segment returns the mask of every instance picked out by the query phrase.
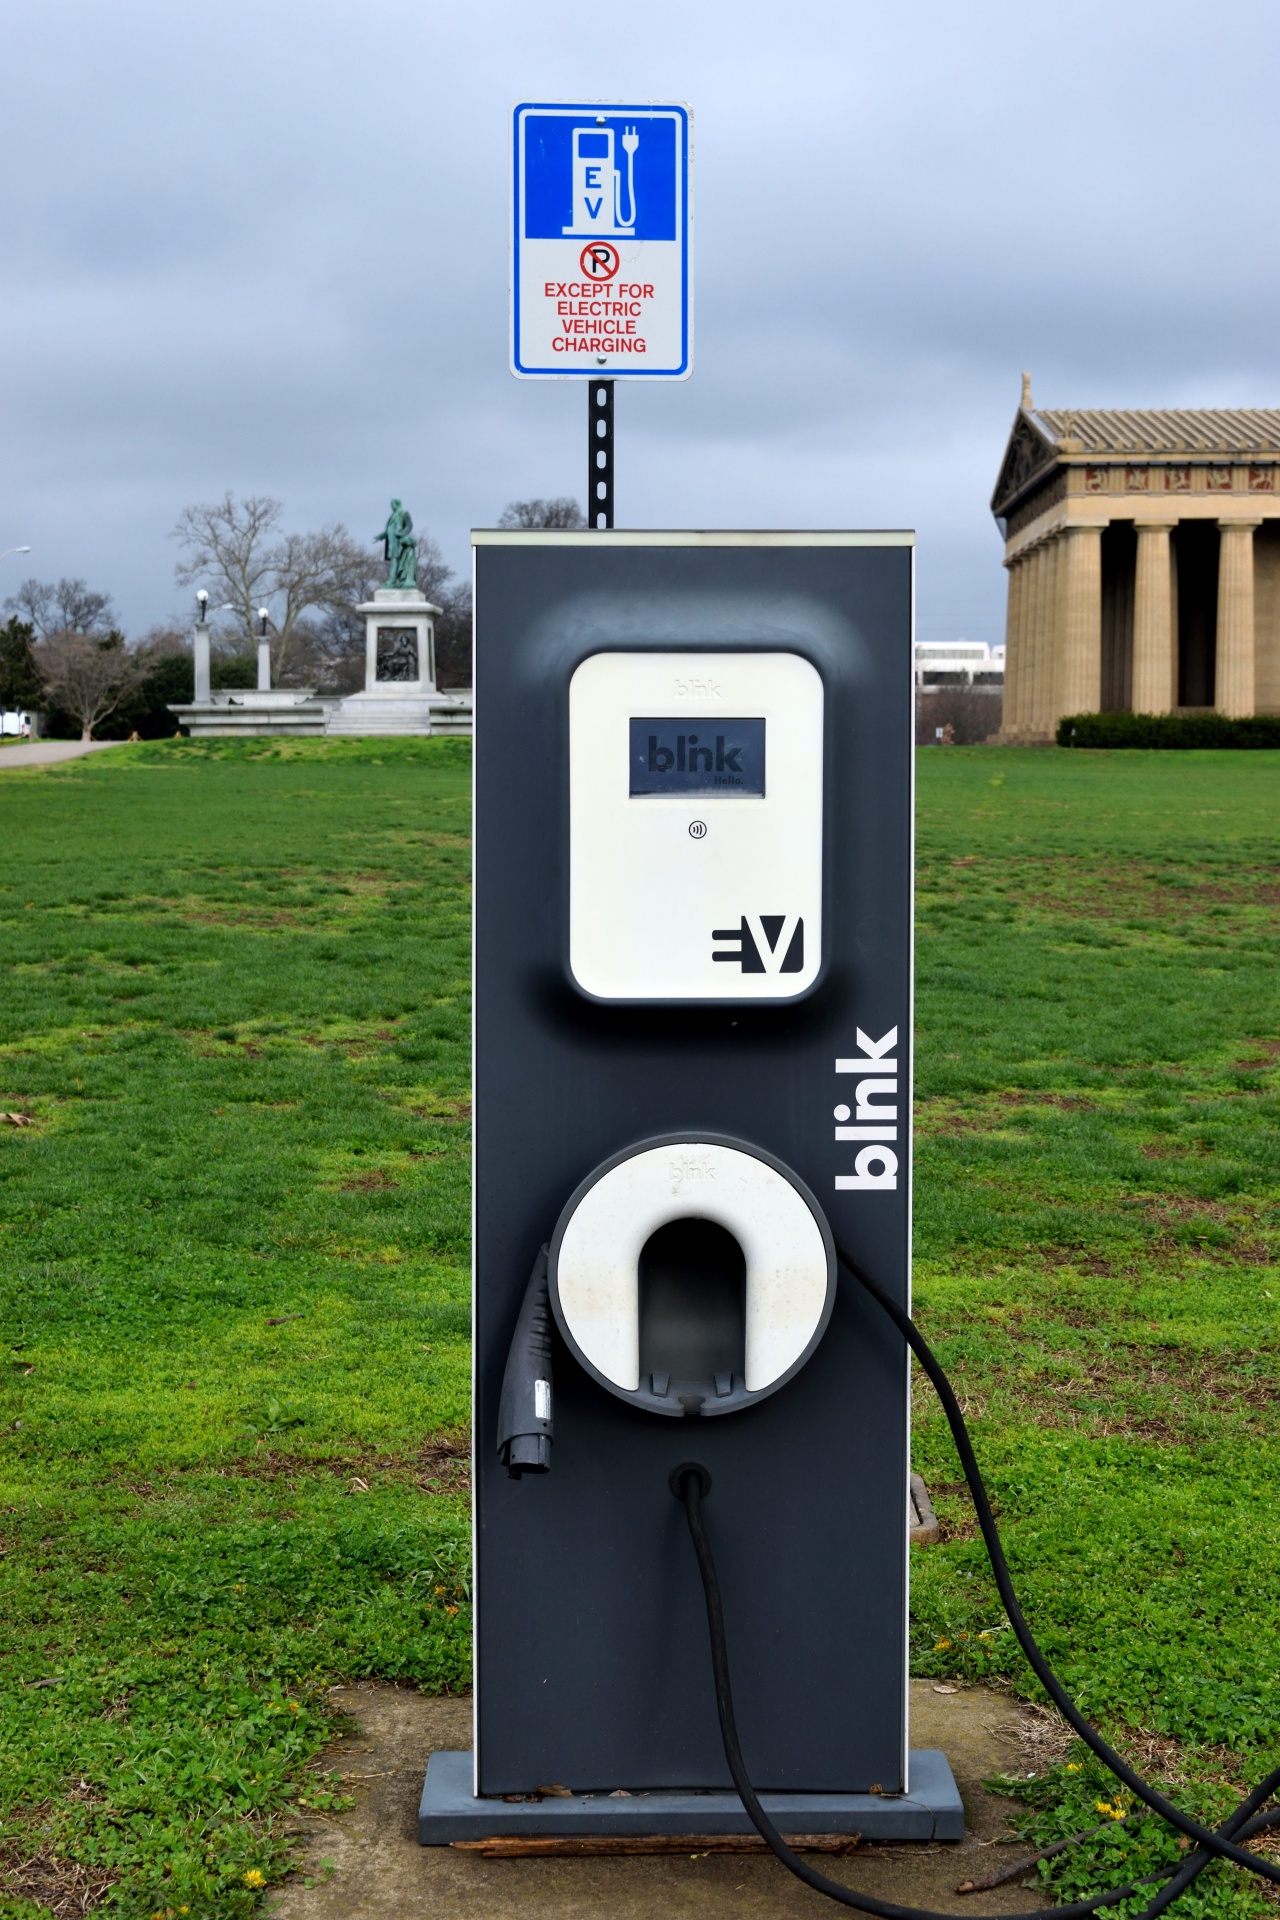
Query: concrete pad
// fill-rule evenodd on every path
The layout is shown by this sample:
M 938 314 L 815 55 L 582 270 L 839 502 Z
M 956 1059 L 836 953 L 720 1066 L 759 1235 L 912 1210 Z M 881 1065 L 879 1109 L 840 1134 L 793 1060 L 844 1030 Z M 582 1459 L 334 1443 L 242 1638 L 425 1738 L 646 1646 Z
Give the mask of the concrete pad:
M 39 767 L 61 763 L 123 744 L 119 742 L 85 742 L 39 741 L 0 747 L 0 769 Z
M 320 1759 L 317 1770 L 340 1769 L 358 1804 L 344 1816 L 309 1819 L 304 1845 L 305 1865 L 273 1898 L 268 1909 L 279 1920 L 437 1920 L 651 1920 L 655 1913 L 720 1920 L 812 1920 L 824 1903 L 768 1856 L 722 1854 L 491 1859 L 448 1848 L 422 1848 L 417 1841 L 417 1810 L 427 1758 L 432 1751 L 470 1747 L 471 1701 L 433 1698 L 373 1682 L 335 1690 L 332 1699 L 361 1729 Z M 986 1894 L 958 1897 L 954 1887 L 1016 1857 L 993 1843 L 1009 1832 L 1012 1803 L 984 1792 L 981 1781 L 996 1771 L 1024 1770 L 1038 1763 L 1023 1744 L 1036 1734 L 1031 1714 L 1006 1696 L 974 1688 L 941 1693 L 928 1681 L 911 1682 L 911 1743 L 946 1751 L 966 1805 L 967 1831 L 961 1842 L 867 1846 L 851 1856 L 808 1856 L 823 1873 L 886 1899 L 974 1915 L 1010 1914 L 1040 1903 L 1015 1884 Z
M 717 1836 L 752 1836 L 755 1830 L 737 1793 L 648 1790 L 625 1795 L 561 1793 L 509 1802 L 504 1798 L 476 1799 L 473 1789 L 473 1753 L 468 1750 L 434 1752 L 430 1758 L 419 1813 L 419 1840 L 423 1845 L 503 1841 L 509 1852 L 531 1851 L 529 1840 L 540 1837 L 552 1853 L 564 1839 L 593 1840 L 595 1851 L 609 1851 L 612 1842 L 664 1836 L 701 1850 L 696 1841 Z M 762 1792 L 761 1805 L 783 1835 L 860 1836 L 867 1840 L 954 1840 L 963 1836 L 964 1808 L 944 1753 L 939 1749 L 911 1749 L 908 1766 L 909 1788 L 904 1794 Z

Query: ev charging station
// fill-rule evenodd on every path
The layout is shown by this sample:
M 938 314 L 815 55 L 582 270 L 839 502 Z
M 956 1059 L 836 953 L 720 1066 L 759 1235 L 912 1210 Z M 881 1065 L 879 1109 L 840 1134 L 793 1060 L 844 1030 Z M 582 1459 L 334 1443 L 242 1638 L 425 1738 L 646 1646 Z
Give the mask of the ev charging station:
M 418 1816 L 423 1845 L 756 1833 L 795 1878 L 875 1920 L 948 1920 L 861 1893 L 807 1863 L 786 1835 L 857 1834 L 868 1840 L 960 1840 L 965 1813 L 945 1754 L 908 1745 L 909 1354 L 939 1393 L 1010 1629 L 1051 1702 L 1109 1772 L 1183 1839 L 1180 1861 L 1132 1884 L 1016 1920 L 1079 1920 L 1163 1880 L 1139 1920 L 1154 1920 L 1219 1858 L 1280 1884 L 1280 1868 L 1242 1843 L 1280 1822 L 1278 1766 L 1211 1830 L 1138 1775 L 1086 1718 L 1053 1671 L 1021 1610 L 960 1401 L 910 1312 L 913 761 L 913 536 L 904 532 L 614 532 L 613 380 L 685 379 L 691 370 L 691 122 L 683 103 L 556 102 L 513 109 L 512 373 L 588 381 L 588 530 L 477 531 L 475 551 L 473 1386 L 475 1750 L 431 1755 Z
M 424 1844 L 505 1834 L 736 1832 L 749 1829 L 721 1748 L 699 1577 L 669 1477 L 692 1460 L 711 1476 L 705 1524 L 714 1537 L 746 1764 L 775 1819 L 793 1830 L 907 1838 L 959 1838 L 963 1811 L 944 1756 L 910 1751 L 907 1719 L 908 1353 L 901 1334 L 835 1259 L 839 1242 L 903 1308 L 909 1307 L 913 737 L 911 534 L 620 531 L 476 532 L 474 1384 L 476 1593 L 475 1753 L 432 1755 L 419 1820 Z

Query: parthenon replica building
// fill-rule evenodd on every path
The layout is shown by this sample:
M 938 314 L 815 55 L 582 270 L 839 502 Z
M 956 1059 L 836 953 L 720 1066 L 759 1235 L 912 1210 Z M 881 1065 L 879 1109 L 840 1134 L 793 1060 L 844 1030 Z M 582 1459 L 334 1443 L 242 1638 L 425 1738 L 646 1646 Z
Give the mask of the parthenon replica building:
M 1123 710 L 1148 713 L 1211 709 L 1232 716 L 1280 712 L 1280 410 L 1039 410 L 1033 406 L 1030 377 L 1024 374 L 1022 396 L 991 505 L 1005 541 L 1008 593 L 1004 719 L 998 739 L 1013 745 L 1052 741 L 1059 717 L 1076 713 Z

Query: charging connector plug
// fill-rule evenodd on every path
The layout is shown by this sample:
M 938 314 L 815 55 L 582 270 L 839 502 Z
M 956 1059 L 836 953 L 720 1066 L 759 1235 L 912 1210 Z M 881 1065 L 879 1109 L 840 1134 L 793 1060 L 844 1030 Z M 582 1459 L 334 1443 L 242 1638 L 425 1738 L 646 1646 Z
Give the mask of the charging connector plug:
M 508 1357 L 499 1408 L 497 1451 L 511 1478 L 519 1479 L 524 1473 L 545 1473 L 550 1469 L 553 1438 L 552 1327 L 548 1288 L 548 1247 L 542 1247 L 527 1286 Z

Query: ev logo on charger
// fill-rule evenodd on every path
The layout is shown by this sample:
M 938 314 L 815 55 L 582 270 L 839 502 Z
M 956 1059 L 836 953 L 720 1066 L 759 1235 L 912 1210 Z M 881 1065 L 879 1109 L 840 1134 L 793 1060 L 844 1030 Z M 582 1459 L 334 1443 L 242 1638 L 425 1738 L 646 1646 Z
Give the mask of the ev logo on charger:
M 712 940 L 734 942 L 735 946 L 711 953 L 712 960 L 740 965 L 743 974 L 783 974 L 804 972 L 804 921 L 799 915 L 743 914 L 738 928 L 713 930 Z

